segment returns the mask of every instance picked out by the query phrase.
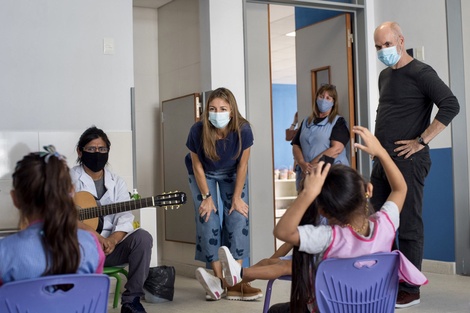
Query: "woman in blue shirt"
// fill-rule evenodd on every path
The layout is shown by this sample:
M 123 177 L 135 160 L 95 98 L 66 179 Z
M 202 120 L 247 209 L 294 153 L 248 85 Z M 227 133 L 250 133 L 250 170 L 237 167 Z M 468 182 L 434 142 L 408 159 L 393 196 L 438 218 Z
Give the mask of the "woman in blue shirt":
M 213 300 L 220 300 L 225 286 L 222 279 L 222 269 L 218 255 L 218 248 L 223 245 L 229 247 L 230 251 L 236 260 L 241 264 L 244 258 L 249 257 L 249 238 L 247 174 L 248 162 L 251 147 L 253 143 L 253 136 L 249 122 L 239 113 L 235 97 L 229 89 L 219 88 L 212 92 L 207 101 L 201 121 L 195 123 L 190 130 L 186 145 L 190 151 L 186 159 L 186 165 L 188 170 L 190 187 L 194 202 L 196 227 L 196 252 L 195 259 L 210 264 L 215 276 L 211 275 L 201 267 L 197 269 L 196 276 L 206 290 L 209 297 Z M 255 300 L 261 295 L 261 291 L 246 284 L 239 284 L 227 290 L 227 298 L 237 300 Z M 219 214 L 223 214 L 223 221 L 221 226 Z M 219 204 L 223 206 L 220 211 Z

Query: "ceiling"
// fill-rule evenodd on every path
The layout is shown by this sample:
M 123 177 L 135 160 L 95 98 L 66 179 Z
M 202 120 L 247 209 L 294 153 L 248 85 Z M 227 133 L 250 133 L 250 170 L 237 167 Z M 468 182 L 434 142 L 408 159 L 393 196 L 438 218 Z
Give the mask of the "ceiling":
M 141 7 L 154 8 L 158 8 L 172 1 L 173 0 L 133 0 L 133 6 Z
M 293 6 L 270 5 L 270 28 L 271 52 L 272 84 L 296 84 L 296 71 L 295 48 L 295 37 L 285 35 L 295 31 L 295 14 Z
M 271 58 L 272 80 L 272 84 L 296 84 L 295 55 L 295 37 L 286 36 L 286 34 L 295 31 L 294 6 L 276 5 L 269 5 L 270 11 L 270 29 L 271 51 Z M 133 5 L 138 7 L 157 8 L 170 2 L 173 0 L 133 0 Z

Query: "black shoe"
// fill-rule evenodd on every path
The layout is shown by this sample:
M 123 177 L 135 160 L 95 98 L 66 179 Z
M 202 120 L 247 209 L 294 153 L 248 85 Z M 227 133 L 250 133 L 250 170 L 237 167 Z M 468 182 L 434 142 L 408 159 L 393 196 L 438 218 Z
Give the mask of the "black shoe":
M 395 308 L 407 308 L 411 306 L 416 305 L 420 303 L 420 293 L 410 293 L 402 290 L 398 292 L 397 297 Z
M 121 308 L 121 313 L 146 313 L 145 309 L 144 308 L 140 302 L 140 297 L 135 297 L 133 301 L 128 303 L 124 303 Z

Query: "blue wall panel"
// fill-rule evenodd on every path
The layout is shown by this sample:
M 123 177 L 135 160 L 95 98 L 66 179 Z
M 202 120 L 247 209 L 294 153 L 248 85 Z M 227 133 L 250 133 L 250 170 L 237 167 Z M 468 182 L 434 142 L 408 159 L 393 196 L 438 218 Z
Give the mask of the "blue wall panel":
M 293 165 L 294 161 L 292 151 L 292 146 L 285 139 L 285 129 L 289 128 L 294 119 L 294 116 L 297 110 L 297 96 L 296 85 L 280 84 L 273 84 L 272 87 L 273 115 L 273 131 L 274 153 L 274 169 L 288 168 Z
M 450 262 L 455 262 L 455 241 L 454 206 L 452 168 L 452 148 L 444 148 L 442 149 L 432 149 L 430 152 L 432 163 L 431 170 L 425 182 L 423 212 L 423 219 L 425 230 L 425 237 L 424 258 L 434 260 Z

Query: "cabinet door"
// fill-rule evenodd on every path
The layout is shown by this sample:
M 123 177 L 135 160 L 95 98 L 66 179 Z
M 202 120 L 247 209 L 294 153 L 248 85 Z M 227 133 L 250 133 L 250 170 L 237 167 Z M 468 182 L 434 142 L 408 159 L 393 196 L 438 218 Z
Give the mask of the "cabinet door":
M 199 94 L 192 94 L 186 96 L 164 101 L 162 102 L 163 154 L 164 189 L 168 192 L 177 190 L 185 192 L 187 196 L 187 202 L 176 210 L 167 210 L 165 213 L 165 240 L 189 243 L 195 243 L 195 233 L 194 206 L 192 199 L 188 181 L 188 175 L 184 160 L 185 156 L 189 153 L 186 142 L 189 131 L 199 115 L 198 113 Z

